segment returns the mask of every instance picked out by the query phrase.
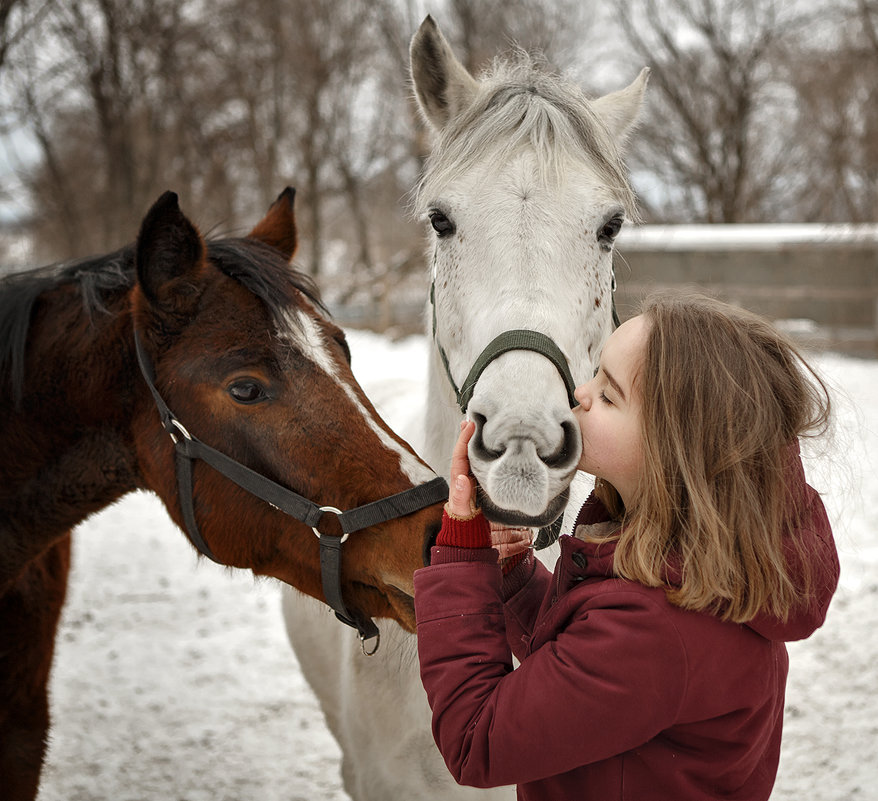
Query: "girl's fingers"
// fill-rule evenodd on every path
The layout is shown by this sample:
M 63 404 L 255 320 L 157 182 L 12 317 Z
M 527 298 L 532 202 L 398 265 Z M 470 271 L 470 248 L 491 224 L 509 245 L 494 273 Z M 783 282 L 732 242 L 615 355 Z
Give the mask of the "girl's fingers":
M 468 444 L 475 430 L 475 424 L 470 421 L 462 421 L 460 433 L 452 454 L 450 477 L 450 489 L 448 507 L 450 513 L 459 517 L 469 517 L 475 512 L 475 484 L 469 475 L 470 469 L 467 452 Z
M 475 508 L 473 482 L 468 476 L 461 474 L 452 478 L 449 495 L 448 508 L 449 513 L 461 518 L 467 518 L 472 516 Z
M 451 465 L 451 475 L 452 483 L 459 474 L 468 475 L 470 471 L 470 467 L 468 457 L 468 444 L 475 430 L 475 425 L 472 421 L 464 420 L 461 424 L 459 437 L 455 444 L 452 454 Z
M 501 559 L 526 551 L 532 546 L 533 536 L 533 530 L 529 528 L 516 528 L 508 527 L 495 523 L 491 523 L 491 533 L 492 545 L 498 552 Z

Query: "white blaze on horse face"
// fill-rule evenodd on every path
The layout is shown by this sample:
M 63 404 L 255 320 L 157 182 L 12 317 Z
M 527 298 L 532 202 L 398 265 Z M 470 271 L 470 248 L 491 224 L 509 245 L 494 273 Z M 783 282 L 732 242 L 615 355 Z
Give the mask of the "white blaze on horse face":
M 415 485 L 435 479 L 435 473 L 395 439 L 377 421 L 374 415 L 363 403 L 357 392 L 348 380 L 338 372 L 337 366 L 327 348 L 327 343 L 318 325 L 306 312 L 298 310 L 288 312 L 289 324 L 284 331 L 279 331 L 279 335 L 289 341 L 293 347 L 325 373 L 340 387 L 373 432 L 378 438 L 383 447 L 399 456 L 400 471 Z
M 503 331 L 520 328 L 540 331 L 553 339 L 566 357 L 577 385 L 590 377 L 598 351 L 611 329 L 612 285 L 612 251 L 599 234 L 607 221 L 622 214 L 622 208 L 585 160 L 570 164 L 560 177 L 544 175 L 532 150 L 522 150 L 501 169 L 478 165 L 448 184 L 430 204 L 453 222 L 455 232 L 434 238 L 432 257 L 435 280 L 437 339 L 445 349 L 458 387 L 486 344 Z M 487 497 L 482 500 L 490 517 L 536 526 L 553 518 L 563 506 L 565 492 L 575 472 L 582 446 L 563 380 L 553 363 L 537 352 L 509 351 L 488 365 L 478 381 L 467 411 L 478 427 L 469 449 L 472 469 Z

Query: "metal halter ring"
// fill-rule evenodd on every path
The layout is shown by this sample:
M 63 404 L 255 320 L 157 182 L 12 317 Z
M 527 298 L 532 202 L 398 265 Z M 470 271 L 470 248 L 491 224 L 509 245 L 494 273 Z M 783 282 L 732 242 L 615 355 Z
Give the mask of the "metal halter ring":
M 342 510 L 331 506 L 323 506 L 318 508 L 320 512 L 331 512 L 339 516 L 343 514 Z M 343 534 L 340 539 L 339 544 L 345 543 L 349 537 L 351 532 L 348 532 Z M 322 536 L 321 533 L 316 526 L 312 526 L 312 530 L 318 539 Z
M 369 638 L 362 634 L 358 634 L 358 638 L 360 641 L 363 655 L 368 656 L 373 656 L 377 651 L 380 645 L 380 630 L 374 635 L 375 643 L 373 648 L 367 650 L 366 643 Z

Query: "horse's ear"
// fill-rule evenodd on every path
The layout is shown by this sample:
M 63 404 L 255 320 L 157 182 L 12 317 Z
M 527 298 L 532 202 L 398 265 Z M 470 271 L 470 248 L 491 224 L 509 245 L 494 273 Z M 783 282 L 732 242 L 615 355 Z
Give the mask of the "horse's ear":
M 199 277 L 204 265 L 206 249 L 199 232 L 180 210 L 177 195 L 172 192 L 165 192 L 153 205 L 142 222 L 136 245 L 136 263 L 138 282 L 147 301 L 156 311 L 179 316 L 189 314 L 197 300 L 201 290 Z
M 291 187 L 286 187 L 269 209 L 265 216 L 248 235 L 248 238 L 260 241 L 277 249 L 290 261 L 298 248 L 297 229 L 294 211 L 295 189 Z
M 451 48 L 435 21 L 428 14 L 411 41 L 410 52 L 411 76 L 419 106 L 425 118 L 437 130 L 441 130 L 450 120 L 471 103 L 477 92 L 479 84 L 456 58 Z
M 592 106 L 606 126 L 620 150 L 624 148 L 625 144 L 637 121 L 643 101 L 650 70 L 646 66 L 630 85 L 623 89 L 606 95 L 593 101 Z

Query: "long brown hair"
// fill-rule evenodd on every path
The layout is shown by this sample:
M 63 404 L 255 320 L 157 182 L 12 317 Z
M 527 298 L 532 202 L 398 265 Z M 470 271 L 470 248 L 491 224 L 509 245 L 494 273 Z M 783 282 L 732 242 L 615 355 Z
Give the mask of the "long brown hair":
M 743 623 L 763 611 L 783 619 L 806 598 L 810 585 L 804 553 L 798 560 L 805 575 L 791 575 L 783 544 L 797 548 L 794 533 L 800 509 L 788 486 L 799 437 L 827 431 L 831 402 L 825 385 L 789 339 L 757 315 L 702 295 L 652 294 L 641 308 L 650 324 L 637 385 L 641 398 L 644 470 L 635 501 L 626 510 L 613 486 L 598 480 L 596 493 L 623 523 L 616 548 L 615 567 L 618 574 L 651 586 L 665 586 L 670 601 L 682 607 L 718 613 L 725 619 Z

